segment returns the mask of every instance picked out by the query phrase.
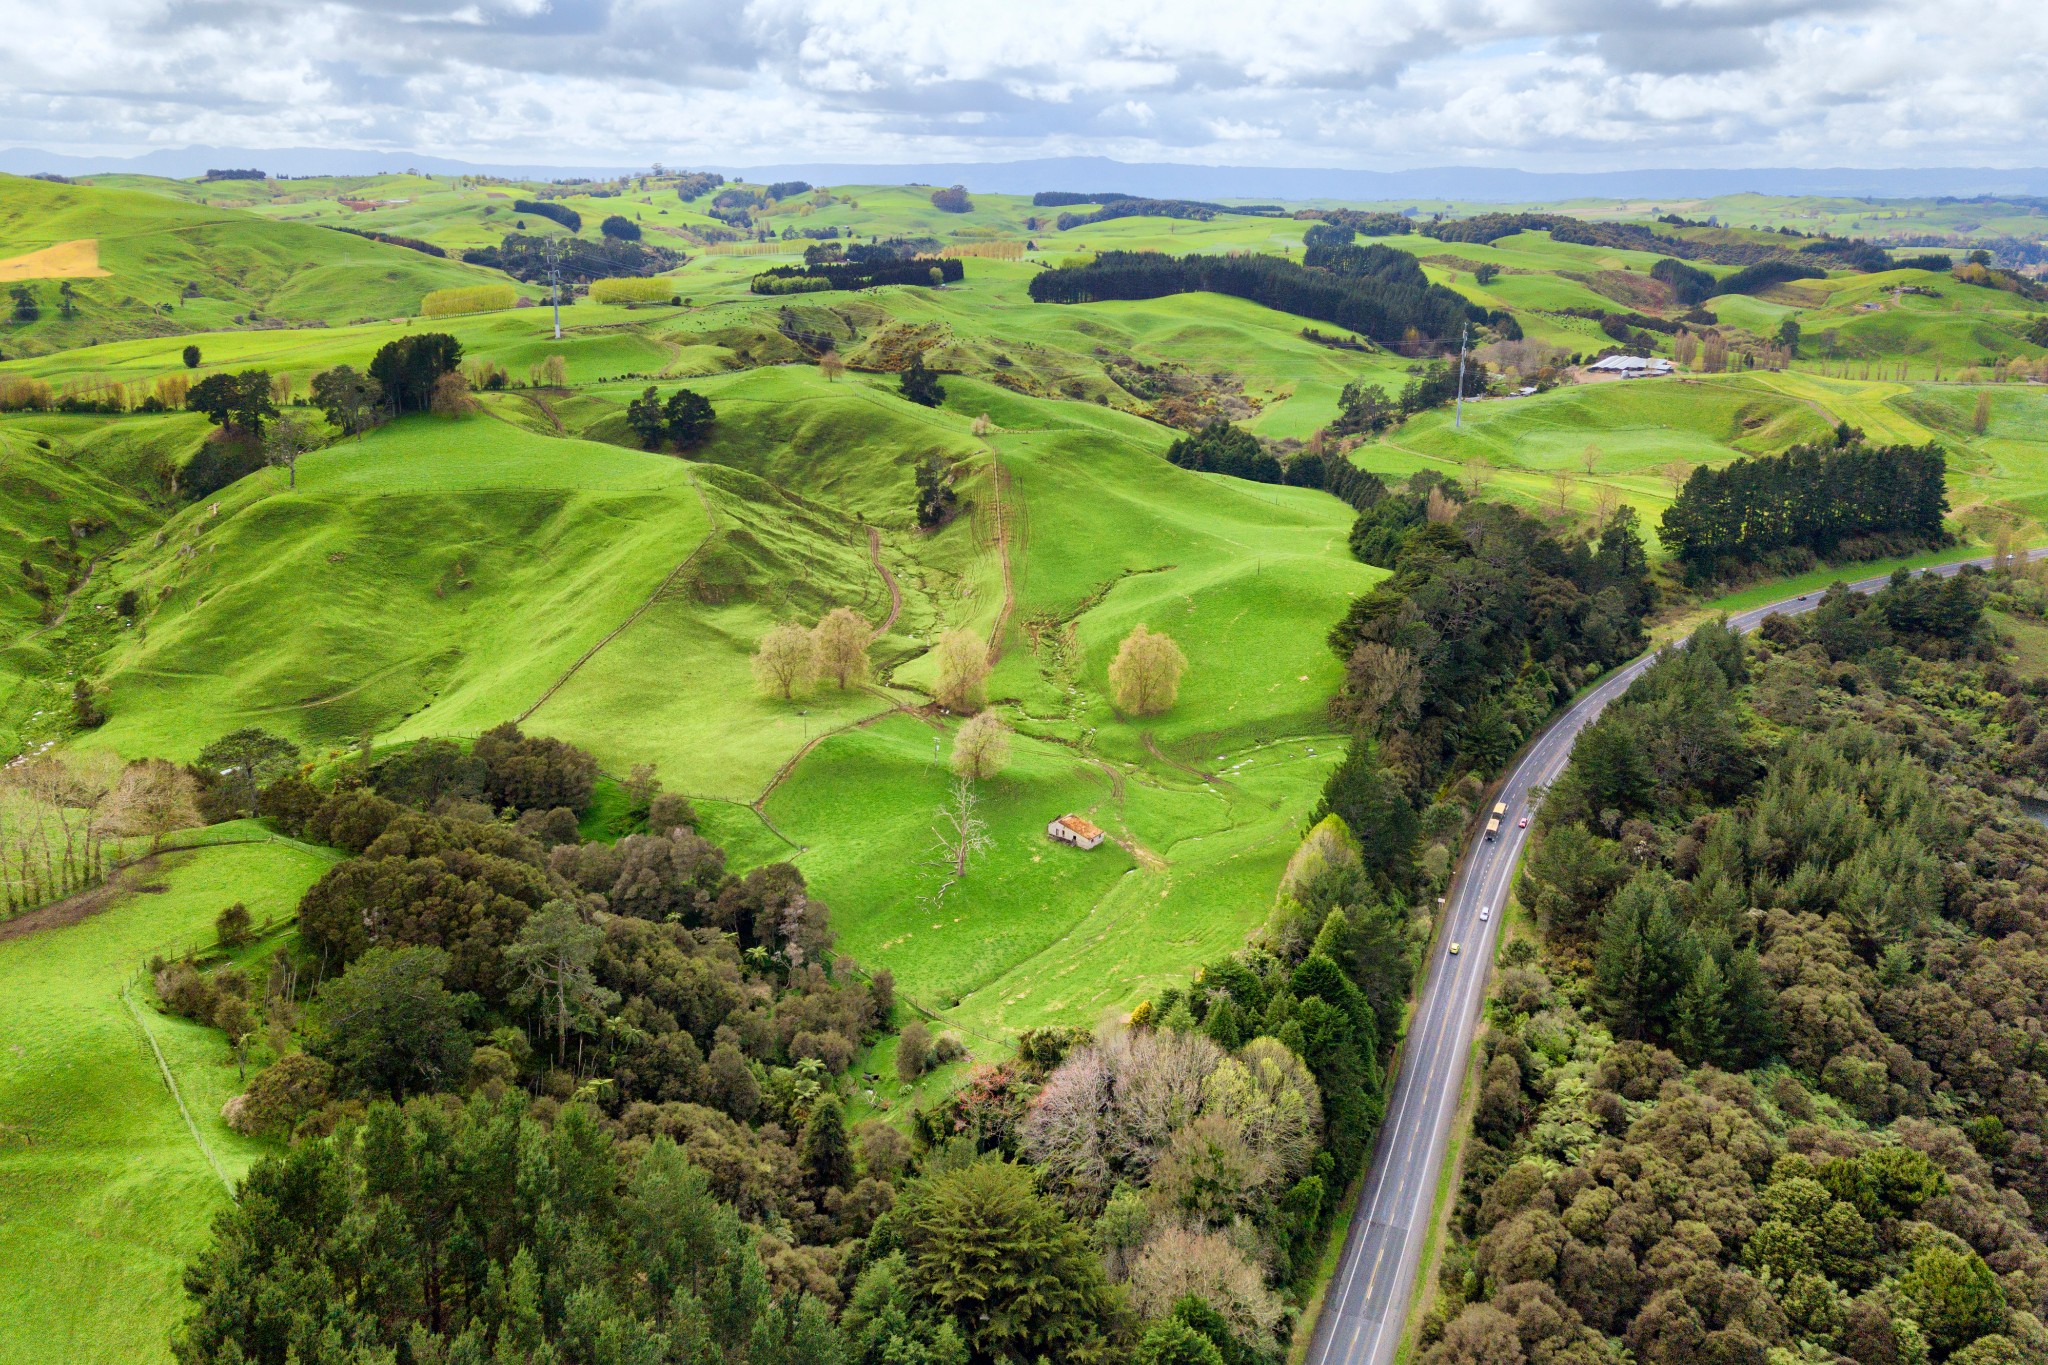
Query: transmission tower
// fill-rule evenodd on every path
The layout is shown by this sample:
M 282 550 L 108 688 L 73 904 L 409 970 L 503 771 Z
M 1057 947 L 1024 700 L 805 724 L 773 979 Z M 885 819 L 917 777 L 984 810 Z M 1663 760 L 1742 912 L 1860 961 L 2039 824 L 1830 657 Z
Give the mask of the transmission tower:
M 553 311 L 553 338 L 559 341 L 562 337 L 560 314 L 559 277 L 560 249 L 556 239 L 549 237 L 544 239 L 544 257 L 548 271 Z
M 1466 348 L 1469 337 L 1469 322 L 1461 329 L 1461 337 L 1456 406 L 1454 420 L 1454 430 L 1462 430 L 1462 406 L 1466 367 Z

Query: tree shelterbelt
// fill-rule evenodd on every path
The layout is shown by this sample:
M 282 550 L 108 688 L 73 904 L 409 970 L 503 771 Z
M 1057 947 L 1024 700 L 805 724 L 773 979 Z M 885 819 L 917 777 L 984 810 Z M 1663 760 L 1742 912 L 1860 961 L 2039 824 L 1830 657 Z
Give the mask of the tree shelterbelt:
M 1797 446 L 1781 455 L 1738 460 L 1722 468 L 1697 467 L 1661 519 L 1660 534 L 1665 545 L 1696 578 L 1727 564 L 1753 563 L 1792 549 L 1830 557 L 1873 537 L 1891 538 L 1900 543 L 1937 544 L 1944 538 L 1946 456 L 1938 446 L 1871 446 L 1856 431 L 1843 427 L 1832 442 Z
M 1087 263 L 1040 272 L 1028 286 L 1035 302 L 1071 303 L 1118 299 L 1144 299 L 1195 291 L 1222 293 L 1360 333 L 1385 346 L 1401 345 L 1411 331 L 1427 341 L 1454 344 L 1464 324 L 1487 317 L 1449 288 L 1429 282 L 1412 255 L 1377 245 L 1314 249 L 1315 263 L 1307 266 L 1277 256 L 1169 256 L 1157 253 L 1105 252 Z

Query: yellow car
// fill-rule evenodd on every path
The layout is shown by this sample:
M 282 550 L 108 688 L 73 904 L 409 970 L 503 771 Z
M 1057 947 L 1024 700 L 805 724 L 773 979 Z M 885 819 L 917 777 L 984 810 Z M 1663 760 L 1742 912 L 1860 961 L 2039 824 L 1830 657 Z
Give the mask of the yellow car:
M 1460 943 L 1454 941 L 1450 944 L 1449 949 L 1450 955 L 1458 955 L 1460 952 Z

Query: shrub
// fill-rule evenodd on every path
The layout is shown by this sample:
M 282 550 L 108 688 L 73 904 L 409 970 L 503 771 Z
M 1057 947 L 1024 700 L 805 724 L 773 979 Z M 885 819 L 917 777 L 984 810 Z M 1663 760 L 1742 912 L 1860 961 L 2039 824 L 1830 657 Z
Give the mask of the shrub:
M 302 1120 L 327 1102 L 334 1068 L 323 1060 L 305 1053 L 291 1053 L 259 1073 L 250 1086 L 231 1124 L 237 1131 L 256 1136 L 288 1135 Z
M 552 737 L 524 736 L 514 722 L 507 722 L 485 732 L 472 747 L 472 755 L 485 766 L 487 799 L 495 806 L 546 810 L 560 805 L 579 812 L 588 807 L 598 769 L 595 758 L 578 747 Z
M 251 937 L 252 916 L 244 904 L 238 901 L 226 908 L 216 917 L 215 926 L 218 942 L 224 947 L 233 948 L 249 941 Z
M 903 1029 L 895 1055 L 895 1068 L 899 1081 L 906 1085 L 914 1082 L 931 1067 L 932 1039 L 928 1028 L 922 1021 L 914 1020 Z
M 698 818 L 693 806 L 687 797 L 679 793 L 662 792 L 655 795 L 649 804 L 647 818 L 649 829 L 662 833 L 681 827 L 695 828 Z
M 933 205 L 942 211 L 952 213 L 965 213 L 972 210 L 973 204 L 964 187 L 959 184 L 947 188 L 934 191 L 930 197 Z
M 620 215 L 612 215 L 605 218 L 600 225 L 600 231 L 603 236 L 614 240 L 629 241 L 638 241 L 641 237 L 641 228 L 636 222 Z

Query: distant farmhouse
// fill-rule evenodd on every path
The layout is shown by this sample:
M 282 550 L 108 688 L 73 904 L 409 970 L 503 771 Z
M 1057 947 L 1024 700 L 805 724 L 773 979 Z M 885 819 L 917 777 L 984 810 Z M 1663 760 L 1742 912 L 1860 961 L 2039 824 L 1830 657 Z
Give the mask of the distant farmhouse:
M 1672 361 L 1659 357 L 1648 357 L 1625 355 L 1613 355 L 1594 362 L 1586 367 L 1590 371 L 1619 374 L 1625 378 L 1630 378 L 1670 374 L 1675 370 Z
M 1093 849 L 1101 843 L 1105 836 L 1103 830 L 1078 815 L 1066 814 L 1051 822 L 1047 828 L 1048 837 L 1084 849 Z

